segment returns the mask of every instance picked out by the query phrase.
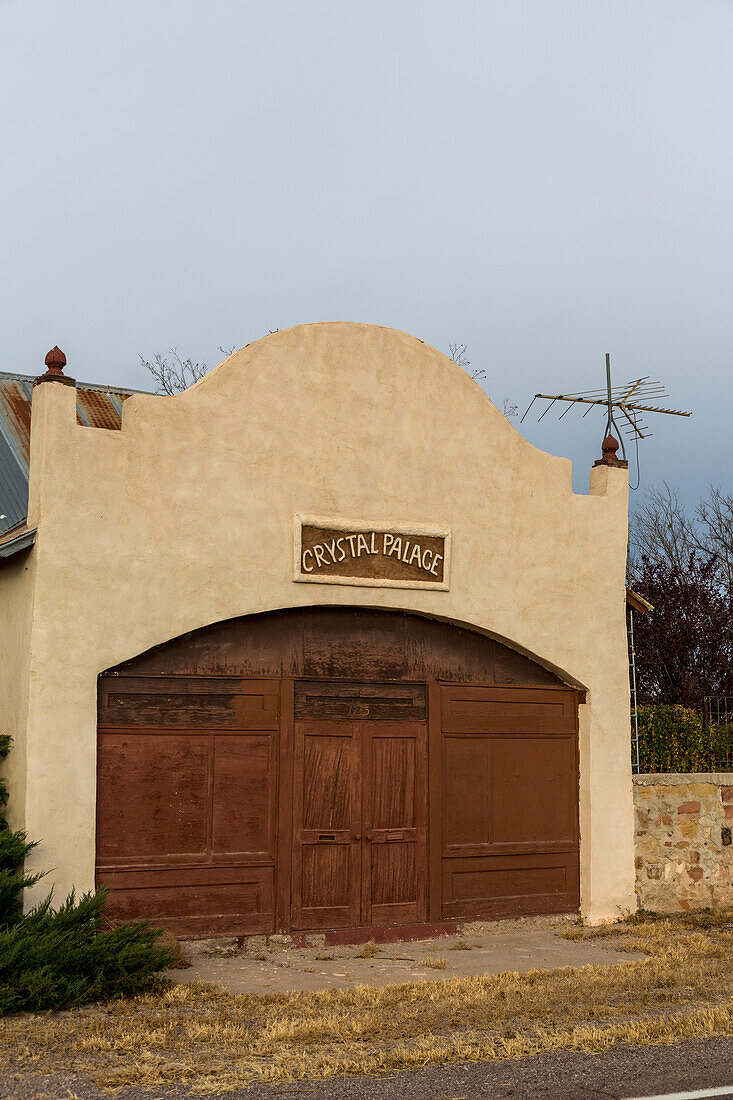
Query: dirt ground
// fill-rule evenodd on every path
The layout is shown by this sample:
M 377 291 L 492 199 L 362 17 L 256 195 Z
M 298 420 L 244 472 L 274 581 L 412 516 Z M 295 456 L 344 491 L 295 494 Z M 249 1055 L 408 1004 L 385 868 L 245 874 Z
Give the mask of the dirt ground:
M 716 1042 L 726 1077 L 733 1062 L 733 910 L 706 910 L 661 917 L 641 912 L 619 924 L 590 930 L 570 921 L 544 919 L 469 926 L 458 936 L 432 941 L 344 948 L 313 947 L 297 949 L 282 940 L 238 951 L 235 944 L 197 943 L 193 967 L 137 996 L 48 1013 L 20 1013 L 0 1018 L 0 1098 L 86 1100 L 109 1094 L 123 1100 L 179 1100 L 196 1094 L 251 1098 L 285 1095 L 362 1100 L 419 1095 L 444 1100 L 508 1096 L 588 1097 L 641 1095 L 617 1088 L 624 1072 L 628 1082 L 657 1055 L 625 1057 L 623 1051 Z M 667 1079 L 711 1084 L 702 1056 L 673 1063 Z M 197 968 L 216 966 L 247 987 L 229 990 L 222 982 L 197 981 Z M 591 1071 L 593 1058 L 612 1056 L 605 1082 Z M 572 1091 L 564 1090 L 574 1064 L 579 1071 Z M 297 987 L 300 981 L 320 983 L 315 989 Z M 387 981 L 397 963 L 407 968 Z M 264 988 L 264 981 L 283 983 L 281 988 Z M 477 974 L 448 970 L 471 966 Z
M 264 937 L 239 950 L 235 939 L 187 941 L 182 945 L 192 964 L 189 969 L 168 971 L 168 976 L 179 983 L 212 982 L 233 993 L 269 993 L 310 992 L 367 984 L 381 988 L 396 983 L 445 980 L 452 978 L 549 969 L 567 966 L 603 965 L 643 958 L 640 954 L 617 951 L 609 940 L 576 941 L 562 937 L 574 925 L 573 917 L 557 916 L 466 923 L 457 934 L 429 940 L 331 947 L 323 945 L 297 948 L 287 943 L 267 943 Z
M 678 1044 L 637 1048 L 622 1043 L 604 1054 L 550 1053 L 515 1061 L 456 1063 L 376 1076 L 352 1076 L 283 1084 L 256 1084 L 219 1094 L 219 1100 L 610 1100 L 617 1100 L 717 1087 L 733 1082 L 733 1039 L 705 1039 Z M 130 1086 L 103 1092 L 91 1078 L 73 1072 L 51 1074 L 30 1078 L 18 1073 L 0 1081 L 0 1100 L 144 1100 L 206 1100 L 183 1084 L 158 1085 L 152 1089 Z M 731 1100 L 733 1088 L 716 1094 L 716 1100 Z

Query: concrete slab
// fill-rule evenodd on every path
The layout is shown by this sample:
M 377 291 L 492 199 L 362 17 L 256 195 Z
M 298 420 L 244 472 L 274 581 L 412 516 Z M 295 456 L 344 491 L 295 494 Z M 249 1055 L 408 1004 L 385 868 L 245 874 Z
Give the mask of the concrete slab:
M 235 940 L 187 941 L 183 945 L 193 964 L 189 969 L 168 971 L 168 976 L 181 983 L 204 981 L 219 984 L 230 992 L 263 994 L 351 987 L 362 984 L 381 986 L 408 982 L 445 980 L 451 978 L 594 964 L 606 965 L 630 962 L 645 956 L 614 950 L 604 941 L 581 942 L 564 939 L 561 933 L 573 925 L 575 917 L 534 917 L 492 922 L 473 922 L 462 925 L 458 933 L 430 940 L 360 945 L 295 947 L 287 942 L 257 942 L 238 949 Z

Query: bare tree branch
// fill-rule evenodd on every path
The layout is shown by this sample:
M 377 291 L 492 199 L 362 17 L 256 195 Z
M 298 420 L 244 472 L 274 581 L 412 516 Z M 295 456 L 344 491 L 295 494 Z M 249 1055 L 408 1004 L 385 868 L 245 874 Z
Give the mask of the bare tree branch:
M 719 486 L 708 485 L 707 495 L 699 500 L 692 515 L 688 513 L 680 500 L 678 491 L 665 483 L 661 488 L 652 488 L 630 518 L 629 545 L 630 568 L 632 575 L 638 575 L 645 560 L 653 566 L 661 565 L 682 571 L 686 568 L 692 555 L 698 555 L 705 561 L 709 562 L 716 581 L 723 590 L 733 593 L 733 494 L 723 492 Z
M 146 360 L 142 355 L 139 356 L 142 366 L 150 373 L 157 383 L 156 393 L 165 394 L 171 396 L 187 389 L 205 375 L 208 369 L 207 364 L 195 362 L 191 359 L 182 360 L 176 348 L 171 348 L 166 356 L 160 353 L 156 353 L 151 361 Z
M 679 497 L 678 490 L 663 482 L 662 488 L 650 488 L 643 502 L 631 516 L 629 537 L 632 572 L 639 572 L 643 558 L 653 565 L 662 564 L 682 571 L 697 546 L 694 525 L 688 518 Z
M 453 342 L 449 344 L 449 356 L 455 363 L 467 371 L 474 380 L 479 381 L 487 378 L 485 369 L 476 368 L 470 371 L 471 362 L 468 356 L 467 344 L 461 343 Z M 509 419 L 517 415 L 518 411 L 518 406 L 512 402 L 510 398 L 505 397 L 503 401 L 502 410 L 503 415 Z
M 698 502 L 696 509 L 696 517 L 698 525 L 698 547 L 708 553 L 715 556 L 718 569 L 728 589 L 733 592 L 733 493 L 724 494 L 719 486 L 709 484 L 707 499 L 703 498 Z
M 467 356 L 467 344 L 449 343 L 449 356 L 455 363 L 466 370 L 470 365 L 470 361 Z
M 467 344 L 449 343 L 449 354 L 451 359 L 458 365 L 468 372 L 475 381 L 486 377 L 486 373 L 484 369 L 477 368 L 472 370 L 468 370 L 471 364 L 467 354 Z

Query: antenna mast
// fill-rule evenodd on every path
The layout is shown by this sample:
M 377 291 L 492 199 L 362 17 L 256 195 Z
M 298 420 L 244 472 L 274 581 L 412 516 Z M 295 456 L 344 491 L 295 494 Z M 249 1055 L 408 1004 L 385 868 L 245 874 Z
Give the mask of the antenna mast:
M 668 398 L 664 385 L 646 375 L 619 386 L 612 386 L 610 354 L 606 353 L 605 359 L 606 371 L 606 388 L 565 394 L 536 393 L 519 422 L 522 423 L 537 400 L 549 402 L 538 418 L 538 423 L 557 402 L 566 403 L 568 407 L 560 414 L 559 419 L 563 418 L 573 406 L 588 406 L 583 414 L 584 418 L 594 406 L 606 408 L 605 438 L 613 437 L 614 430 L 618 433 L 623 454 L 625 458 L 623 434 L 637 442 L 652 435 L 643 419 L 643 414 L 652 413 L 689 417 L 691 412 L 661 406 L 656 403 Z M 621 418 L 620 428 L 615 418 L 619 413 Z

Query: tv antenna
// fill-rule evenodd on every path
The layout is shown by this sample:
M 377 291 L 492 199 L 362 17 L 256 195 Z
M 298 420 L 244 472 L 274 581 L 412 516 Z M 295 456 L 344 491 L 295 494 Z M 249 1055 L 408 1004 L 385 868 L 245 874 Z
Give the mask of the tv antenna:
M 597 389 L 566 394 L 535 394 L 519 423 L 524 420 L 537 400 L 549 402 L 538 418 L 538 424 L 558 401 L 567 405 L 560 414 L 559 421 L 575 406 L 587 406 L 583 418 L 595 407 L 605 408 L 606 414 L 605 438 L 616 433 L 620 442 L 624 459 L 626 455 L 623 436 L 636 443 L 638 469 L 638 443 L 640 439 L 649 438 L 652 434 L 645 422 L 646 414 L 660 413 L 687 417 L 691 416 L 691 412 L 659 406 L 658 402 L 668 398 L 664 384 L 647 375 L 618 386 L 613 386 L 611 380 L 610 354 L 606 353 L 606 387 Z

